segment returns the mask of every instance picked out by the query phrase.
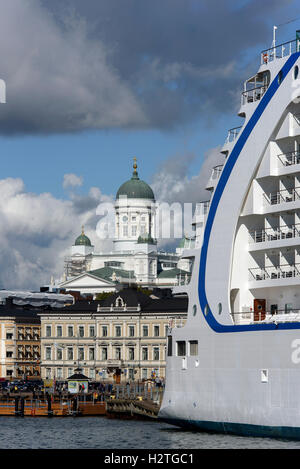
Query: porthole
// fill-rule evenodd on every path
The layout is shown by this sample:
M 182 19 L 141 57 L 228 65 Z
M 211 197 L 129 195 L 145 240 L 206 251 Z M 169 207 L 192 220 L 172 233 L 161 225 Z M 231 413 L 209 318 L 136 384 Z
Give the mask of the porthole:
M 281 69 L 280 72 L 278 74 L 278 84 L 280 85 L 282 83 L 283 79 L 283 73 Z
M 218 306 L 218 310 L 219 316 L 222 312 L 222 303 L 219 303 Z
M 299 67 L 297 66 L 295 66 L 294 71 L 294 79 L 296 80 L 298 77 L 299 71 Z
M 207 303 L 204 309 L 204 313 L 206 317 L 207 316 L 209 312 L 209 306 Z
M 193 305 L 193 316 L 196 316 L 197 310 L 197 306 L 195 305 Z

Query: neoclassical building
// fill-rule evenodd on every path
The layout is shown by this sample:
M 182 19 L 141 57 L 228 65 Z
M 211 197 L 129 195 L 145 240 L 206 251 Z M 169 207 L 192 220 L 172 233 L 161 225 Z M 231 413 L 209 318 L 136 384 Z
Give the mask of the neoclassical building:
M 86 235 L 83 228 L 81 235 L 77 237 L 69 255 L 65 260 L 65 269 L 63 281 L 59 283 L 59 287 L 68 291 L 79 291 L 83 294 L 95 294 L 103 292 L 113 292 L 124 286 L 133 284 L 149 288 L 157 287 L 169 288 L 189 281 L 191 266 L 188 259 L 181 259 L 179 253 L 165 252 L 158 249 L 155 237 L 157 218 L 157 207 L 153 191 L 150 186 L 138 177 L 136 159 L 134 159 L 133 172 L 131 179 L 122 184 L 117 192 L 115 202 L 115 232 L 112 252 L 97 252 L 90 239 Z
M 114 382 L 124 382 L 150 379 L 154 377 L 165 378 L 167 333 L 169 328 L 182 327 L 186 321 L 188 301 L 187 297 L 175 297 L 159 298 L 151 297 L 134 288 L 128 288 L 110 295 L 105 301 L 78 301 L 73 305 L 55 309 L 41 311 L 39 315 L 41 320 L 41 375 L 43 379 L 65 379 L 79 371 L 92 380 L 104 380 Z

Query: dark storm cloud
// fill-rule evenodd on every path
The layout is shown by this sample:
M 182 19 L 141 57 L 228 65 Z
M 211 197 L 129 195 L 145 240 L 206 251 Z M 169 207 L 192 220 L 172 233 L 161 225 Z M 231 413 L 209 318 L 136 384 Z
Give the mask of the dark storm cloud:
M 268 46 L 270 41 L 271 21 L 276 21 L 293 0 L 272 0 L 240 2 L 233 0 L 84 0 L 26 0 L 0 0 L 0 39 L 1 77 L 7 82 L 7 104 L 0 109 L 0 128 L 2 133 L 47 133 L 76 131 L 86 129 L 129 128 L 170 128 L 200 115 L 207 116 L 234 109 L 238 102 L 238 91 L 246 75 L 240 68 L 247 66 L 246 53 L 250 48 Z

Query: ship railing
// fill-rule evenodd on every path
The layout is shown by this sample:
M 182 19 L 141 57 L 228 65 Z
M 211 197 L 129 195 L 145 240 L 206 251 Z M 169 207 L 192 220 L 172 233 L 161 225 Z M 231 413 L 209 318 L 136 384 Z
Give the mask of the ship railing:
M 270 266 L 262 268 L 249 268 L 249 280 L 251 281 L 256 280 L 254 281 L 270 280 L 281 279 L 292 278 L 300 275 L 300 264 L 298 263 L 296 264 L 285 264 L 278 266 Z
M 274 321 L 279 322 L 296 321 L 300 321 L 300 308 L 288 308 L 280 310 L 281 309 L 275 309 L 265 311 L 261 310 L 255 311 L 251 308 L 249 308 L 249 311 L 237 312 L 231 313 L 232 318 L 234 323 L 247 322 L 259 322 L 257 321 L 272 322 Z
M 274 205 L 283 203 L 292 202 L 300 199 L 300 187 L 297 187 L 293 189 L 284 189 L 277 192 L 266 194 L 267 193 L 263 193 L 264 205 Z
M 195 216 L 204 215 L 206 215 L 208 213 L 210 204 L 210 201 L 204 201 L 196 204 L 195 212 Z
M 231 128 L 233 129 L 228 130 L 227 138 L 225 143 L 227 144 L 232 142 L 236 140 L 239 134 L 242 127 L 243 126 L 238 126 L 240 127 Z
M 256 87 L 242 92 L 242 96 L 241 101 L 242 99 L 242 105 L 244 105 L 248 103 L 252 103 L 260 100 L 265 93 L 268 87 L 267 85 L 261 85 L 263 86 Z
M 191 274 L 189 273 L 185 273 L 187 274 L 178 274 L 177 277 L 177 285 L 179 286 L 184 285 L 188 285 L 190 283 L 191 279 Z
M 283 166 L 288 166 L 298 164 L 300 164 L 300 151 L 294 151 L 283 154 L 281 154 L 277 156 Z
M 300 41 L 296 39 L 296 40 L 289 41 L 270 48 L 262 51 L 261 54 L 261 65 L 266 64 L 273 61 L 277 59 L 281 59 L 290 55 L 296 52 L 299 52 L 300 48 Z
M 249 244 L 256 243 L 266 242 L 298 237 L 300 236 L 300 224 L 296 224 L 288 225 L 276 228 L 269 228 L 249 231 Z
M 220 176 L 222 172 L 223 166 L 224 165 L 218 165 L 213 168 L 212 173 L 210 179 L 216 180 L 214 179 L 219 179 Z

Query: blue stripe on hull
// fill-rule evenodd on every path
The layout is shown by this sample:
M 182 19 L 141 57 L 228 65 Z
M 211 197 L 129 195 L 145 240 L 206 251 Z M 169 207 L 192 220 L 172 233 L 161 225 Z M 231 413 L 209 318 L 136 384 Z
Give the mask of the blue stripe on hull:
M 300 440 L 300 427 L 284 427 L 279 426 L 273 427 L 269 426 L 245 424 L 225 422 L 213 422 L 207 421 L 189 420 L 166 418 L 159 418 L 161 421 L 190 430 L 194 430 L 212 433 L 219 433 L 250 437 L 260 437 L 284 439 L 295 440 Z

